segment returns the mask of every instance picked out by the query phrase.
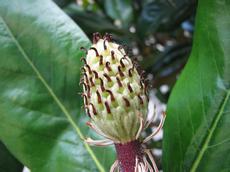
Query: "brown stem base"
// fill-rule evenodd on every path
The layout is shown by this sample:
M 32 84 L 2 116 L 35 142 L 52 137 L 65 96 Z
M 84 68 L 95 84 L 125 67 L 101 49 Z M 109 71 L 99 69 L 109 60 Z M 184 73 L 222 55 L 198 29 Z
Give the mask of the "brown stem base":
M 123 144 L 115 144 L 115 146 L 117 154 L 117 158 L 119 162 L 120 171 L 123 172 L 134 172 L 136 163 L 136 158 L 138 158 L 138 161 L 143 161 L 143 153 L 144 155 L 143 149 L 141 145 L 141 142 L 137 140 L 136 140 Z

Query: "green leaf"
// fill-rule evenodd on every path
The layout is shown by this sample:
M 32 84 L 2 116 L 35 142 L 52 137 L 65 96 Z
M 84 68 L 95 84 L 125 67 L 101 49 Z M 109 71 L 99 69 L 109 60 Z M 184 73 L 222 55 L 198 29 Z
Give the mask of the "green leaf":
M 0 144 L 0 171 L 3 172 L 19 172 L 23 170 L 23 165 L 16 159 L 15 159 L 7 149 L 5 146 L 1 141 Z
M 195 34 L 192 53 L 187 64 L 172 93 L 168 104 L 167 117 L 164 129 L 163 154 L 163 162 L 164 172 L 171 171 L 212 172 L 217 171 L 221 172 L 230 170 L 230 132 L 229 128 L 230 124 L 230 39 L 230 1 L 222 0 L 217 1 L 199 1 L 198 8 L 198 12 L 196 18 Z
M 53 0 L 58 6 L 62 8 L 73 2 L 77 3 L 75 2 L 77 1 L 71 0 Z
M 110 22 L 102 13 L 91 11 L 86 10 L 79 6 L 74 3 L 73 3 L 64 8 L 65 12 L 75 21 L 78 23 L 78 24 L 86 33 L 91 34 L 95 32 L 103 33 L 107 32 L 111 33 L 110 32 L 114 33 L 119 32 L 119 29 Z
M 80 75 L 80 57 L 84 54 L 78 49 L 82 46 L 89 47 L 91 43 L 78 26 L 67 16 L 50 0 L 15 0 L 11 1 L 1 1 L 0 6 L 0 89 L 0 138 L 14 156 L 34 172 L 61 172 L 66 171 L 70 172 L 77 171 L 85 172 L 100 171 L 108 171 L 109 167 L 112 164 L 114 157 L 112 149 L 97 149 L 94 151 L 88 145 L 83 142 L 84 135 L 91 133 L 85 123 L 88 119 L 84 114 L 80 107 L 82 103 L 80 95 L 76 94 L 82 89 L 78 86 Z
M 171 31 L 181 25 L 180 24 L 180 23 L 190 16 L 194 11 L 195 7 L 195 0 L 184 1 L 178 0 L 160 0 L 162 1 L 156 0 L 150 1 L 146 0 L 148 1 L 142 1 L 143 5 L 143 10 L 142 8 L 141 14 L 138 19 L 137 27 L 137 31 L 140 36 L 141 37 L 142 37 L 155 32 L 158 30 L 161 32 L 164 31 Z
M 123 27 L 128 27 L 132 21 L 133 19 L 133 14 L 132 1 L 130 0 L 104 0 L 104 8 L 106 12 L 106 14 L 110 17 L 115 20 L 120 20 Z

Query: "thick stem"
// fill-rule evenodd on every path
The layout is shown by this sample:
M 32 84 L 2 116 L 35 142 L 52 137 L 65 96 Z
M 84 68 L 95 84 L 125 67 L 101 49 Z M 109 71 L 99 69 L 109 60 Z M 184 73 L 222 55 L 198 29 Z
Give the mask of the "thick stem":
M 140 142 L 137 140 L 136 140 L 123 144 L 115 144 L 115 146 L 117 154 L 117 159 L 118 159 L 121 172 L 134 172 L 136 163 L 136 158 L 138 158 L 138 162 L 143 161 L 143 153 L 144 155 L 143 149 Z

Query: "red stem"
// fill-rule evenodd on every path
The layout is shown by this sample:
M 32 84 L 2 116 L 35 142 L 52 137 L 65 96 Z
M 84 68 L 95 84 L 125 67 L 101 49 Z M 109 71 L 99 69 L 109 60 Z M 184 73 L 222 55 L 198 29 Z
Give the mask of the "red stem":
M 136 157 L 137 157 L 139 161 L 143 161 L 143 149 L 140 142 L 137 140 L 136 140 L 123 144 L 115 144 L 116 152 L 117 152 L 117 156 L 119 163 L 121 172 L 134 172 L 135 167 L 136 163 Z

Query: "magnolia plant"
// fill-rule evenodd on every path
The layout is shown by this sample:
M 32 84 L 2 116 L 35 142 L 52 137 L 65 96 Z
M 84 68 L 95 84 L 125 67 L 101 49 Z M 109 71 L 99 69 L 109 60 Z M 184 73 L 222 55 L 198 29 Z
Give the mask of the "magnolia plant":
M 113 42 L 110 34 L 107 34 L 102 38 L 98 32 L 93 35 L 93 44 L 89 50 L 86 50 L 86 57 L 81 59 L 84 63 L 82 70 L 83 73 L 81 82 L 83 86 L 83 91 L 82 96 L 84 100 L 84 105 L 86 112 L 90 118 L 90 121 L 86 124 L 97 133 L 105 138 L 104 140 L 95 140 L 91 138 L 87 138 L 85 141 L 90 145 L 105 146 L 114 144 L 117 152 L 117 159 L 111 167 L 110 172 L 118 171 L 123 172 L 139 172 L 158 171 L 156 164 L 150 150 L 146 149 L 144 144 L 157 134 L 162 127 L 165 119 L 165 115 L 164 112 L 160 124 L 154 132 L 145 138 L 141 138 L 142 131 L 149 127 L 153 120 L 154 114 L 150 120 L 147 120 L 148 110 L 148 99 L 147 84 L 143 76 L 143 72 L 140 72 L 136 63 L 129 58 L 122 46 Z

